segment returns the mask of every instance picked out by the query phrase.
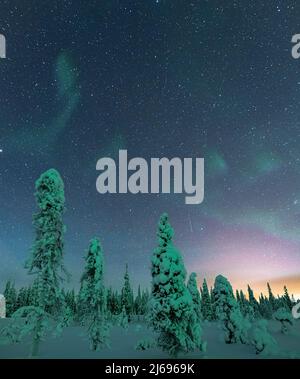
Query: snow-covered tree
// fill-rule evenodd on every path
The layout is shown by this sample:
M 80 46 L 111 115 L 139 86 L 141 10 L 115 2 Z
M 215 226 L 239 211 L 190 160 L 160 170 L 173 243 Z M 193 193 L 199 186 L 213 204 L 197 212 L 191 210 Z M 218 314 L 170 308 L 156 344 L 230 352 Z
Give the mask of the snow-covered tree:
M 269 296 L 269 299 L 268 299 L 272 309 L 272 311 L 275 311 L 277 309 L 276 304 L 276 299 L 272 292 L 272 290 L 269 283 L 267 283 L 268 292 Z
M 283 298 L 284 304 L 285 305 L 287 309 L 291 310 L 294 304 L 289 295 L 288 290 L 286 286 L 284 286 L 284 294 Z
M 213 292 L 215 301 L 216 313 L 217 319 L 221 321 L 225 334 L 225 342 L 228 343 L 238 343 L 236 342 L 247 343 L 248 342 L 247 337 L 247 332 L 250 326 L 249 322 L 242 316 L 241 312 L 233 293 L 232 287 L 228 280 L 224 277 L 222 275 L 218 275 L 215 280 Z
M 196 312 L 197 320 L 200 322 L 202 320 L 201 305 L 200 293 L 199 292 L 196 277 L 197 279 L 197 274 L 193 272 L 193 273 L 190 274 L 189 279 L 187 285 L 187 287 L 192 297 L 194 308 L 195 314 Z
M 33 306 L 37 306 L 38 304 L 38 283 L 37 279 L 35 279 L 32 284 L 29 288 L 28 295 L 28 305 Z
M 253 320 L 255 318 L 260 318 L 261 316 L 259 309 L 259 304 L 254 295 L 254 293 L 250 286 L 248 284 L 248 291 L 249 307 L 250 305 L 248 312 L 250 321 L 251 320 Z
M 106 316 L 106 297 L 103 279 L 104 264 L 102 248 L 100 242 L 97 238 L 93 238 L 90 243 L 85 260 L 85 266 L 83 274 L 81 278 L 81 286 L 79 296 L 79 305 L 81 312 L 81 319 L 83 324 L 88 326 L 88 331 L 91 349 L 95 351 L 101 346 L 107 344 L 109 327 Z
M 35 195 L 38 207 L 38 211 L 34 216 L 33 222 L 36 234 L 30 257 L 26 264 L 29 274 L 35 274 L 36 292 L 35 306 L 25 307 L 21 308 L 13 315 L 16 321 L 11 328 L 6 329 L 6 334 L 13 339 L 17 340 L 28 334 L 32 334 L 33 339 L 32 348 L 32 356 L 38 355 L 39 344 L 47 330 L 51 328 L 54 323 L 49 321 L 51 319 L 58 319 L 63 308 L 63 301 L 64 301 L 60 287 L 62 280 L 62 276 L 65 272 L 63 264 L 64 238 L 65 227 L 63 221 L 63 216 L 65 209 L 64 184 L 59 173 L 55 169 L 50 169 L 41 175 L 36 182 L 36 191 Z M 18 319 L 22 317 L 22 322 Z
M 6 300 L 6 316 L 9 317 L 14 313 L 17 308 L 17 291 L 16 291 L 14 283 L 10 281 L 9 280 L 6 284 L 5 288 L 4 293 L 3 293 Z
M 25 306 L 29 305 L 28 302 L 28 293 L 27 288 L 23 287 L 22 287 L 19 292 L 17 298 L 16 305 L 16 309 L 18 309 Z
M 278 309 L 277 310 L 273 315 L 273 318 L 281 323 L 281 331 L 283 334 L 287 334 L 289 331 L 290 327 L 292 327 L 294 322 L 293 323 L 293 318 L 291 312 L 285 308 L 283 307 L 282 307 Z
M 74 289 L 72 290 L 67 292 L 65 296 L 66 305 L 70 310 L 71 313 L 73 317 L 75 316 L 77 312 L 77 308 L 75 292 Z
M 204 279 L 203 284 L 201 290 L 201 308 L 203 319 L 206 320 L 211 321 L 213 318 L 213 313 L 211 299 L 207 284 L 206 279 Z
M 272 314 L 273 312 L 272 307 L 268 299 L 262 294 L 261 294 L 259 298 L 259 306 L 260 314 L 261 314 L 263 318 L 267 319 L 271 319 L 272 318 Z
M 36 236 L 31 256 L 26 265 L 30 274 L 37 274 L 36 283 L 36 304 L 45 311 L 53 315 L 57 315 L 61 309 L 64 301 L 60 285 L 62 281 L 62 274 L 66 273 L 63 264 L 64 240 L 65 227 L 63 221 L 63 215 L 65 211 L 65 206 L 64 185 L 59 173 L 55 169 L 50 169 L 41 175 L 36 184 L 36 199 L 39 210 L 34 216 L 34 224 L 36 232 Z
M 245 296 L 245 295 L 242 290 L 238 291 L 237 289 L 237 294 L 238 294 L 237 298 L 238 304 L 240 308 L 241 312 L 244 318 L 245 317 L 252 318 L 251 315 L 253 314 L 253 310 Z
M 145 315 L 146 315 L 148 311 L 150 295 L 148 289 L 147 289 L 143 291 L 142 296 L 142 314 Z
M 185 284 L 186 272 L 181 254 L 174 246 L 172 242 L 172 238 L 174 234 L 173 230 L 169 222 L 167 214 L 162 214 L 158 227 L 158 246 L 155 250 L 152 259 L 152 293 L 150 319 L 154 330 L 158 332 L 158 338 L 157 342 L 158 346 L 164 350 L 168 351 L 170 355 L 175 356 L 180 352 L 187 352 L 196 349 L 205 349 L 201 339 L 201 327 L 194 310 L 192 298 Z
M 138 287 L 138 293 L 134 302 L 134 313 L 139 316 L 143 314 L 143 310 L 142 297 L 140 285 Z
M 128 270 L 128 266 L 126 263 L 126 266 L 124 278 L 124 284 L 122 290 L 121 297 L 122 295 L 122 307 L 125 307 L 126 313 L 128 317 L 128 320 L 130 323 L 133 312 L 134 305 L 133 292 L 131 288 L 130 280 Z
M 268 322 L 263 319 L 259 319 L 253 326 L 251 333 L 251 342 L 255 348 L 256 354 L 269 354 L 274 353 L 276 348 L 277 344 L 275 340 L 268 331 L 267 326 L 268 326 Z
M 121 313 L 118 316 L 118 325 L 125 329 L 126 330 L 128 329 L 129 319 L 125 306 L 123 306 L 122 309 Z

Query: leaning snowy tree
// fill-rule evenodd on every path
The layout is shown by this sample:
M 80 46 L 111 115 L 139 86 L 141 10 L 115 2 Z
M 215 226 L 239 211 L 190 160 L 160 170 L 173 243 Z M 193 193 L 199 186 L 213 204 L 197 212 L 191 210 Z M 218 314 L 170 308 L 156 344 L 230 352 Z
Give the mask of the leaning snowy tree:
M 158 246 L 155 250 L 152 259 L 152 295 L 150 307 L 150 321 L 154 329 L 158 334 L 157 345 L 172 356 L 176 356 L 180 352 L 188 352 L 196 349 L 205 350 L 205 345 L 201 341 L 202 332 L 201 327 L 194 309 L 192 297 L 185 284 L 186 272 L 180 252 L 173 245 L 172 240 L 174 232 L 169 222 L 167 214 L 162 214 L 158 227 Z
M 106 345 L 108 338 L 108 323 L 106 315 L 106 297 L 105 288 L 103 282 L 103 269 L 104 265 L 102 248 L 100 242 L 97 238 L 91 240 L 85 260 L 86 262 L 84 272 L 81 279 L 81 286 L 79 296 L 79 307 L 81 310 L 81 314 L 83 325 L 87 325 L 91 349 L 95 351 L 102 345 Z
M 225 333 L 225 341 L 227 344 L 240 342 L 243 343 L 248 343 L 247 336 L 247 332 L 250 327 L 250 323 L 242 316 L 239 306 L 234 296 L 231 284 L 229 282 L 226 278 L 221 275 L 218 275 L 215 280 L 213 292 L 214 296 L 216 311 L 216 318 L 222 322 Z
M 13 315 L 16 321 L 11 328 L 5 330 L 6 335 L 14 341 L 18 341 L 25 335 L 30 334 L 33 336 L 32 351 L 32 356 L 38 355 L 39 345 L 47 330 L 51 328 L 60 318 L 64 300 L 60 287 L 62 280 L 62 274 L 66 273 L 63 264 L 64 239 L 65 227 L 63 221 L 63 216 L 65 209 L 64 185 L 60 174 L 54 169 L 50 169 L 41 175 L 36 184 L 36 191 L 35 196 L 39 210 L 34 216 L 33 222 L 36 233 L 35 241 L 31 251 L 31 256 L 26 265 L 29 273 L 36 276 L 35 282 L 36 286 L 35 303 L 33 306 L 28 306 L 18 309 Z

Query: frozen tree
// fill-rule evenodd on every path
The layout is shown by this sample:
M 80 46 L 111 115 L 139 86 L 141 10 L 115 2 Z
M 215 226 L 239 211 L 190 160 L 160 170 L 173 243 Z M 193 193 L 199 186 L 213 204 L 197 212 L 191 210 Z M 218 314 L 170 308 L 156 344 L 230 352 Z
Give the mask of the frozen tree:
M 253 314 L 253 310 L 251 307 L 242 290 L 238 291 L 237 292 L 238 296 L 237 297 L 238 302 L 241 312 L 244 317 L 246 317 Z
M 47 312 L 53 315 L 57 315 L 63 306 L 64 300 L 60 286 L 62 279 L 62 274 L 66 273 L 63 264 L 64 238 L 65 228 L 63 221 L 63 215 L 65 211 L 65 207 L 64 184 L 58 172 L 54 169 L 50 169 L 39 177 L 36 183 L 36 198 L 39 211 L 34 216 L 34 224 L 36 232 L 36 236 L 31 256 L 26 265 L 30 274 L 36 274 L 36 302 L 38 306 Z
M 6 311 L 7 317 L 11 317 L 14 312 L 17 308 L 17 291 L 16 291 L 14 283 L 13 283 L 10 281 L 9 280 L 6 284 L 5 288 L 4 293 L 3 293 L 6 300 Z
M 192 298 L 185 284 L 186 272 L 180 252 L 173 246 L 172 239 L 174 232 L 169 222 L 167 214 L 162 214 L 158 227 L 158 246 L 155 250 L 152 259 L 152 293 L 150 319 L 154 330 L 158 332 L 158 336 L 157 343 L 159 347 L 166 351 L 172 356 L 176 356 L 180 352 L 187 352 L 196 349 L 205 349 L 201 339 L 202 330 L 194 310 Z
M 146 315 L 148 311 L 149 300 L 150 296 L 148 289 L 147 289 L 143 291 L 142 296 L 142 305 L 141 307 L 143 316 L 144 315 Z
M 75 292 L 74 289 L 72 290 L 67 292 L 65 296 L 65 299 L 67 307 L 69 308 L 74 318 L 77 312 L 77 308 Z
M 284 295 L 283 297 L 284 303 L 287 309 L 291 310 L 294 304 L 289 295 L 288 290 L 286 286 L 284 286 Z
M 36 275 L 36 293 L 35 306 L 22 307 L 13 315 L 16 320 L 11 329 L 6 329 L 4 332 L 14 340 L 18 340 L 27 334 L 31 334 L 33 338 L 32 349 L 32 356 L 38 355 L 39 344 L 48 329 L 52 327 L 53 322 L 49 321 L 59 318 L 64 301 L 60 287 L 62 280 L 62 274 L 65 273 L 63 262 L 64 238 L 65 227 L 63 223 L 63 216 L 65 208 L 64 185 L 59 173 L 55 169 L 50 169 L 41 175 L 37 181 L 35 186 L 36 190 L 35 194 L 38 207 L 38 211 L 34 216 L 33 222 L 36 234 L 30 257 L 26 265 L 29 273 Z M 25 322 L 20 322 L 20 318 Z
M 136 298 L 134 302 L 134 304 L 135 314 L 139 316 L 143 314 L 143 310 L 142 297 L 140 285 L 138 287 L 138 293 Z
M 251 342 L 255 348 L 256 354 L 270 354 L 275 352 L 276 346 L 277 344 L 275 340 L 268 331 L 267 329 L 268 323 L 266 320 L 261 319 L 256 322 L 253 326 L 251 333 Z
M 292 315 L 290 311 L 283 307 L 281 308 L 279 308 L 273 315 L 274 319 L 280 322 L 281 324 L 281 331 L 283 334 L 287 334 L 288 333 L 291 326 L 293 326 L 293 319 Z
M 259 298 L 259 304 L 260 314 L 261 314 L 263 318 L 267 319 L 271 319 L 272 317 L 272 308 L 270 303 L 268 299 L 262 294 L 261 294 Z
M 268 299 L 272 309 L 274 312 L 276 309 L 276 299 L 272 292 L 272 290 L 269 283 L 267 283 L 268 292 L 269 296 L 269 299 Z
M 211 299 L 207 284 L 206 279 L 204 279 L 201 291 L 201 307 L 203 319 L 206 320 L 211 321 L 213 318 L 213 313 Z
M 102 345 L 107 344 L 108 336 L 108 324 L 106 316 L 106 296 L 103 281 L 103 268 L 104 270 L 103 253 L 100 242 L 97 238 L 93 238 L 90 243 L 85 260 L 85 265 L 84 272 L 81 278 L 81 286 L 79 296 L 79 301 L 81 312 L 81 317 L 83 324 L 88 326 L 88 331 L 91 349 L 95 351 Z
M 247 332 L 250 326 L 249 323 L 242 315 L 236 300 L 233 294 L 232 286 L 226 278 L 221 275 L 218 275 L 215 280 L 214 288 L 213 292 L 214 296 L 216 311 L 216 315 L 217 319 L 221 321 L 225 332 L 225 343 L 235 343 L 239 342 L 243 343 L 247 343 Z
M 261 316 L 259 309 L 259 304 L 256 299 L 254 295 L 254 293 L 250 286 L 248 284 L 248 290 L 249 308 L 248 315 L 249 313 L 249 319 L 260 318 Z
M 200 322 L 202 320 L 201 307 L 201 302 L 200 295 L 197 284 L 197 279 L 196 281 L 197 276 L 195 272 L 191 273 L 187 284 L 187 287 L 192 297 L 194 308 L 195 314 L 196 312 L 197 320 Z
M 118 317 L 118 325 L 125 329 L 126 331 L 128 328 L 128 326 L 129 320 L 127 312 L 125 306 L 123 306 L 122 310 Z
M 134 302 L 133 297 L 133 293 L 131 287 L 129 275 L 128 270 L 128 266 L 126 263 L 126 266 L 124 278 L 124 284 L 122 290 L 122 307 L 125 307 L 126 313 L 128 317 L 128 321 L 131 321 L 131 319 L 133 312 Z
M 38 282 L 36 278 L 33 282 L 33 284 L 29 287 L 28 294 L 28 305 L 33 306 L 37 306 L 38 304 Z
M 28 296 L 27 289 L 24 287 L 22 287 L 19 292 L 17 298 L 16 305 L 16 309 L 18 309 L 25 306 L 29 305 L 28 302 Z

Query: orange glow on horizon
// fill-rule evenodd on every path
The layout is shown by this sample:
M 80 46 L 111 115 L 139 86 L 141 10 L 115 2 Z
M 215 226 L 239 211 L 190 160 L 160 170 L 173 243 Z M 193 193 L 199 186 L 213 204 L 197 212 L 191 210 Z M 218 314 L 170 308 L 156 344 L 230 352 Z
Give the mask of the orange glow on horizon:
M 269 283 L 271 287 L 273 293 L 275 297 L 283 295 L 284 291 L 284 286 L 286 286 L 288 290 L 289 295 L 291 296 L 293 295 L 296 300 L 300 298 L 300 275 L 296 276 L 284 277 L 279 278 L 267 279 L 263 281 L 251 282 L 247 283 L 244 279 L 236 278 L 227 278 L 230 282 L 233 287 L 234 291 L 239 290 L 243 290 L 246 296 L 248 295 L 247 286 L 249 284 L 253 291 L 256 298 L 258 299 L 261 293 L 267 296 L 268 294 L 267 283 Z M 207 280 L 208 288 L 213 287 L 215 278 L 210 278 Z M 202 286 L 202 281 L 200 281 L 199 286 Z

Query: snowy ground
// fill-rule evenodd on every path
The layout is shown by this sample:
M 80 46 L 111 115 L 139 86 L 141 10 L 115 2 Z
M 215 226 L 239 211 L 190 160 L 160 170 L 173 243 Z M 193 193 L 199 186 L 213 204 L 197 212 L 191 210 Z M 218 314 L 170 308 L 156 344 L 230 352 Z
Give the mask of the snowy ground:
M 110 349 L 106 348 L 96 352 L 89 351 L 89 344 L 87 339 L 84 335 L 84 329 L 80 327 L 76 326 L 66 328 L 61 337 L 57 338 L 50 336 L 40 345 L 40 358 L 72 358 L 76 359 L 81 358 L 126 358 L 130 359 L 139 358 L 169 358 L 167 354 L 155 349 L 150 349 L 146 351 L 136 351 L 134 347 L 139 340 L 151 337 L 151 332 L 143 323 L 134 322 L 127 331 L 120 327 L 113 327 L 111 331 Z M 272 320 L 269 324 L 269 329 L 278 343 L 279 349 L 275 356 L 263 357 L 256 355 L 252 346 L 238 344 L 230 345 L 226 345 L 223 340 L 222 331 L 218 328 L 216 323 L 204 323 L 203 328 L 204 338 L 207 342 L 207 353 L 196 352 L 186 355 L 180 356 L 177 358 L 190 358 L 194 359 L 201 358 L 300 358 L 300 321 L 297 321 L 289 335 L 284 335 L 280 333 L 280 324 Z M 30 351 L 29 341 L 18 344 L 10 345 L 5 345 L 0 342 L 0 358 L 27 358 Z M 9 319 L 4 320 L 0 320 L 0 329 L 9 323 Z

